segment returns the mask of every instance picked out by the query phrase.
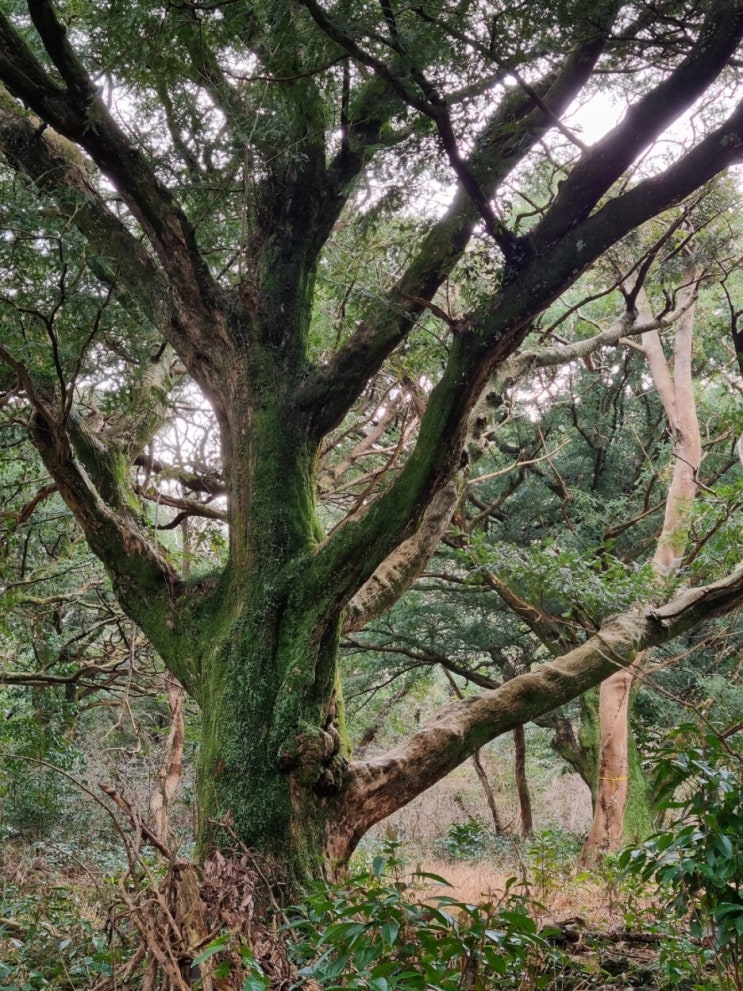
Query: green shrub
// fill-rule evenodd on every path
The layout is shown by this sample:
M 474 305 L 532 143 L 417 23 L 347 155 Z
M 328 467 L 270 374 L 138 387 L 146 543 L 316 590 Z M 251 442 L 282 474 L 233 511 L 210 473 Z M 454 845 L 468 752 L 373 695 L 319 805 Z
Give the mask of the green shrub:
M 665 966 L 679 969 L 668 977 L 678 979 L 695 967 L 701 977 L 711 965 L 717 969 L 715 988 L 743 990 L 743 761 L 729 741 L 709 730 L 689 725 L 679 727 L 672 744 L 662 752 L 656 768 L 656 787 L 660 797 L 660 807 L 668 816 L 667 826 L 640 846 L 625 850 L 619 861 L 625 870 L 658 885 L 667 913 L 688 928 L 688 933 L 665 948 Z
M 492 830 L 488 828 L 480 817 L 471 817 L 464 823 L 454 822 L 450 824 L 446 836 L 437 840 L 435 844 L 436 853 L 448 860 L 455 861 L 480 860 L 491 851 L 496 837 Z
M 375 857 L 371 870 L 354 875 L 346 884 L 319 888 L 310 894 L 292 924 L 291 952 L 303 978 L 314 978 L 324 990 L 349 989 L 356 991 L 455 991 L 461 989 L 545 987 L 549 982 L 549 970 L 561 966 L 563 958 L 541 935 L 526 901 L 510 892 L 500 904 L 471 905 L 443 895 L 419 901 L 421 883 L 447 885 L 441 877 L 420 873 L 405 881 L 384 856 Z
M 556 828 L 546 828 L 532 834 L 527 840 L 525 850 L 527 865 L 531 876 L 534 880 L 539 896 L 543 897 L 551 891 L 562 886 L 571 875 L 574 869 L 581 845 L 578 837 Z

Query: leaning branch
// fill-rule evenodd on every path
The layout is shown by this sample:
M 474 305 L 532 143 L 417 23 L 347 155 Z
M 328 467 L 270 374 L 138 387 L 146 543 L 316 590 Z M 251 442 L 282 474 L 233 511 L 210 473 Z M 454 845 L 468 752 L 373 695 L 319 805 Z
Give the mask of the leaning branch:
M 114 285 L 163 333 L 173 317 L 168 297 L 167 285 L 162 273 L 144 247 L 107 206 L 100 195 L 93 187 L 78 148 L 50 128 L 45 128 L 39 119 L 25 114 L 19 104 L 0 85 L 0 150 L 6 162 L 16 171 L 29 177 L 40 190 L 55 197 L 59 203 L 60 217 L 75 224 L 94 249 L 96 275 L 108 286 Z
M 380 566 L 350 601 L 342 628 L 344 634 L 355 632 L 388 610 L 414 582 L 419 577 L 450 525 L 452 516 L 461 495 L 457 486 L 452 482 L 437 493 L 425 512 L 422 523 L 416 533 L 401 544 Z
M 353 811 L 353 836 L 342 850 L 340 835 L 330 842 L 333 857 L 348 856 L 360 837 L 371 827 L 447 775 L 481 746 L 517 726 L 537 718 L 580 696 L 619 668 L 628 668 L 643 650 L 665 643 L 706 620 L 726 614 L 743 605 L 743 564 L 730 575 L 711 585 L 685 590 L 669 602 L 654 609 L 637 608 L 609 619 L 587 642 L 537 670 L 519 676 L 482 695 L 447 704 L 413 736 L 383 756 L 351 765 L 346 785 L 333 810 L 333 820 L 340 822 Z
M 152 636 L 153 642 L 161 654 L 174 638 L 172 631 L 162 631 L 165 639 L 158 642 L 156 632 L 163 624 L 148 622 L 152 615 L 160 615 L 174 606 L 181 589 L 179 576 L 132 512 L 125 499 L 117 500 L 118 493 L 109 492 L 114 509 L 105 503 L 90 476 L 95 473 L 93 448 L 96 438 L 88 436 L 83 421 L 78 422 L 77 433 L 88 448 L 88 471 L 83 467 L 70 439 L 71 416 L 65 419 L 60 410 L 58 397 L 46 395 L 21 363 L 0 343 L 0 360 L 12 368 L 33 409 L 29 430 L 30 436 L 59 493 L 74 515 L 92 551 L 103 563 L 111 578 L 120 600 L 131 617 Z M 105 466 L 101 467 L 106 481 Z

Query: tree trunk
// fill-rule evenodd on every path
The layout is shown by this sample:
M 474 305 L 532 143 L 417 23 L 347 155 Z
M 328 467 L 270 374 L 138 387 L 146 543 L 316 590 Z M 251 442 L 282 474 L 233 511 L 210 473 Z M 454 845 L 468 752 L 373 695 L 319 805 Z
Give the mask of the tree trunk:
M 345 763 L 340 754 L 341 739 L 335 723 L 334 655 L 337 642 L 337 627 L 316 640 L 308 638 L 306 626 L 288 621 L 289 606 L 274 604 L 276 620 L 268 622 L 273 606 L 261 596 L 256 614 L 264 621 L 253 624 L 246 618 L 232 627 L 228 640 L 213 653 L 207 689 L 202 700 L 202 734 L 197 770 L 197 791 L 199 803 L 199 847 L 203 859 L 215 850 L 232 848 L 236 843 L 282 862 L 286 873 L 296 879 L 321 876 L 325 841 L 323 799 L 340 788 Z
M 600 749 L 597 782 L 597 797 L 595 805 L 593 824 L 585 844 L 582 859 L 583 863 L 594 864 L 599 860 L 602 854 L 620 848 L 623 836 L 624 811 L 628 787 L 628 725 L 627 714 L 632 681 L 632 673 L 622 668 L 601 684 L 599 700 L 599 715 Z
M 678 320 L 675 340 L 673 372 L 665 355 L 659 332 L 652 331 L 642 334 L 642 344 L 657 392 L 663 405 L 674 442 L 674 468 L 666 500 L 664 522 L 652 562 L 659 584 L 673 575 L 681 563 L 688 536 L 692 506 L 698 487 L 697 475 L 701 461 L 701 440 L 694 396 L 692 374 L 692 348 L 696 293 L 701 272 L 691 268 L 683 292 L 688 298 L 688 305 Z M 601 689 L 599 710 L 600 748 L 593 823 L 582 854 L 584 862 L 593 863 L 604 853 L 618 850 L 625 838 L 625 811 L 629 792 L 630 712 L 632 673 L 629 669 L 616 672 Z M 646 791 L 640 767 L 637 762 L 634 773 L 637 780 L 632 782 L 633 800 L 638 803 L 633 825 L 634 840 L 642 837 L 637 835 L 641 822 L 648 821 Z M 638 318 L 644 323 L 653 318 L 645 292 L 641 290 L 638 296 Z
M 521 835 L 525 837 L 531 835 L 533 831 L 533 819 L 531 801 L 526 771 L 526 746 L 524 726 L 520 725 L 514 728 L 513 737 L 515 749 L 514 766 L 514 771 L 520 809 Z
M 478 749 L 472 756 L 472 762 L 483 789 L 493 822 L 495 833 L 500 836 L 503 832 L 503 826 L 498 812 L 492 787 L 488 778 L 487 773 L 481 761 L 480 751 Z
M 163 753 L 158 773 L 158 786 L 152 795 L 150 801 L 150 813 L 153 829 L 158 839 L 167 844 L 171 802 L 181 781 L 185 735 L 184 713 L 185 699 L 185 691 L 173 674 L 166 671 L 164 676 L 165 688 L 169 711 L 169 723 L 167 736 L 163 748 Z

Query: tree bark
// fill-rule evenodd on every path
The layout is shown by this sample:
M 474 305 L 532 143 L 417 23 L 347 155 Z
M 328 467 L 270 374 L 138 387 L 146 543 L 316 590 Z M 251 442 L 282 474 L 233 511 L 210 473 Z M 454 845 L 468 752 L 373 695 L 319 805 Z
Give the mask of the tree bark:
M 627 799 L 629 770 L 628 757 L 628 720 L 629 702 L 633 677 L 629 669 L 616 672 L 601 684 L 599 696 L 599 716 L 600 750 L 593 824 L 587 838 L 581 858 L 583 863 L 592 864 L 599 861 L 601 854 L 618 850 L 623 842 L 624 811 Z
M 693 503 L 698 487 L 698 471 L 701 463 L 702 447 L 693 389 L 692 366 L 692 349 L 696 299 L 701 271 L 691 268 L 682 295 L 687 298 L 677 320 L 672 371 L 657 329 L 642 333 L 642 345 L 655 386 L 664 408 L 673 440 L 673 472 L 666 499 L 664 522 L 652 562 L 659 584 L 671 577 L 679 568 L 687 541 Z M 625 814 L 630 787 L 634 789 L 635 801 L 642 802 L 645 791 L 643 780 L 631 781 L 629 756 L 631 729 L 630 717 L 633 677 L 643 661 L 639 657 L 635 668 L 616 672 L 601 686 L 599 708 L 600 745 L 593 823 L 582 852 L 582 861 L 587 864 L 595 864 L 602 854 L 618 850 L 625 841 Z M 638 293 L 638 321 L 647 324 L 652 318 L 652 312 L 644 289 Z M 634 775 L 641 773 L 637 764 Z
M 163 748 L 163 753 L 158 773 L 158 786 L 151 796 L 149 806 L 154 832 L 160 841 L 167 845 L 171 804 L 181 780 L 182 775 L 185 734 L 184 710 L 186 694 L 182 686 L 170 672 L 166 672 L 164 679 L 169 711 L 169 723 L 167 736 Z
M 493 790 L 482 762 L 479 749 L 472 754 L 472 762 L 484 793 L 492 819 L 495 832 L 498 836 L 503 833 L 503 825 L 497 807 Z
M 515 750 L 514 763 L 514 771 L 520 811 L 521 835 L 527 837 L 533 833 L 533 820 L 530 791 L 526 774 L 526 743 L 524 725 L 513 728 L 513 737 Z

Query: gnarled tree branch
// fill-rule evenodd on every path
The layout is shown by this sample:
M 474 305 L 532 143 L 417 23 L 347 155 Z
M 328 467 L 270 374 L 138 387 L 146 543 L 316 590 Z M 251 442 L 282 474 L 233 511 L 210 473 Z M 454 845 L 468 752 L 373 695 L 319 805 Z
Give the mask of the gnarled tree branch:
M 485 743 L 578 697 L 619 668 L 628 668 L 643 650 L 669 641 L 704 620 L 725 614 L 743 604 L 743 566 L 739 566 L 732 574 L 710 585 L 686 590 L 662 606 L 652 609 L 636 608 L 606 621 L 598 632 L 585 643 L 536 670 L 518 676 L 492 691 L 446 705 L 412 736 L 384 756 L 352 764 L 342 793 L 329 809 L 333 822 L 328 849 L 330 858 L 343 862 L 350 854 L 361 836 L 376 822 L 392 813 L 449 773 Z

